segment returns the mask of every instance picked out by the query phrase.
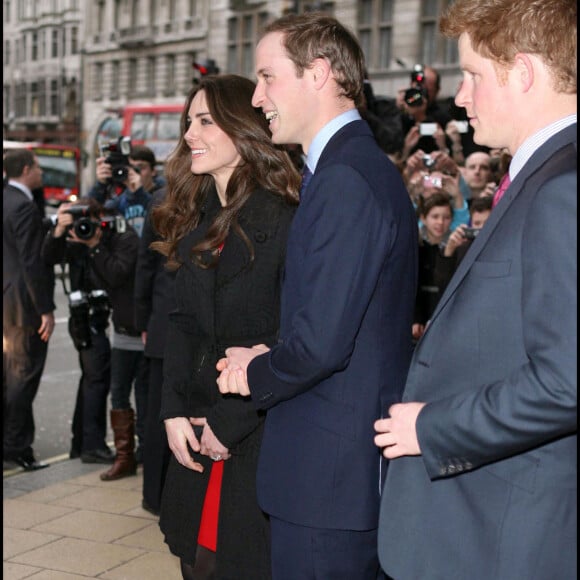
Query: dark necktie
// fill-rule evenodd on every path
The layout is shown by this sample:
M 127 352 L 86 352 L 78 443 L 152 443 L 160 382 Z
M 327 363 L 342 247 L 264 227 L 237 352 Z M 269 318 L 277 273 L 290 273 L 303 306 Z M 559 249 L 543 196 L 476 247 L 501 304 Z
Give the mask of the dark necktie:
M 509 172 L 506 172 L 500 181 L 498 188 L 494 194 L 492 204 L 492 208 L 494 208 L 500 200 L 511 183 L 510 179 Z
M 313 175 L 309 168 L 305 163 L 302 172 L 302 179 L 300 191 L 300 198 L 302 199 L 304 193 Z

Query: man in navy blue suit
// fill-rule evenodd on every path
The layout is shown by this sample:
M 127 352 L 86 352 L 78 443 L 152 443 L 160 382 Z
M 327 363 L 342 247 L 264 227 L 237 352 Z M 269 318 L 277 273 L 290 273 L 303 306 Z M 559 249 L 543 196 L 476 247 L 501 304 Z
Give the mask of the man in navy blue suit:
M 456 0 L 441 21 L 442 33 L 458 39 L 463 80 L 455 100 L 467 112 L 476 143 L 510 149 L 510 183 L 496 205 L 450 281 L 414 353 L 402 403 L 390 408 L 390 417 L 376 422 L 376 442 L 391 461 L 382 498 L 379 532 L 379 556 L 385 571 L 397 580 L 435 579 L 504 580 L 576 579 L 577 534 L 577 0 Z
M 363 104 L 364 56 L 354 36 L 335 19 L 318 13 L 285 16 L 270 25 L 257 46 L 256 63 L 258 82 L 252 101 L 268 117 L 274 143 L 301 143 L 312 178 L 304 190 L 289 235 L 281 310 L 281 330 L 278 344 L 269 351 L 263 346 L 227 349 L 225 358 L 218 362 L 220 391 L 250 395 L 256 408 L 268 410 L 257 475 L 258 501 L 271 520 L 273 579 L 375 580 L 381 576 L 376 544 L 380 493 L 387 464 L 373 442 L 373 421 L 384 415 L 390 404 L 399 401 L 412 351 L 411 329 L 416 283 L 418 237 L 415 212 L 398 171 L 379 147 L 357 108 Z

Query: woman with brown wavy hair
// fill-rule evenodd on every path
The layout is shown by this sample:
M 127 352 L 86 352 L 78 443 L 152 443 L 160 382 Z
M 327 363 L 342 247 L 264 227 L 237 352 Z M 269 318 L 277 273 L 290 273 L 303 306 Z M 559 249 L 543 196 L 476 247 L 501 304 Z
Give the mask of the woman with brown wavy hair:
M 176 270 L 176 309 L 170 316 L 164 365 L 164 378 L 161 411 L 173 455 L 167 473 L 161 507 L 160 526 L 171 551 L 180 558 L 183 579 L 270 578 L 269 524 L 256 501 L 255 477 L 264 419 L 246 398 L 219 394 L 215 365 L 227 347 L 242 342 L 247 345 L 273 344 L 278 337 L 281 282 L 284 268 L 286 240 L 297 201 L 300 176 L 287 153 L 272 144 L 266 117 L 251 105 L 254 82 L 232 74 L 204 77 L 188 96 L 181 121 L 182 137 L 166 164 L 167 196 L 152 212 L 153 225 L 162 238 L 151 246 L 166 256 L 168 267 Z

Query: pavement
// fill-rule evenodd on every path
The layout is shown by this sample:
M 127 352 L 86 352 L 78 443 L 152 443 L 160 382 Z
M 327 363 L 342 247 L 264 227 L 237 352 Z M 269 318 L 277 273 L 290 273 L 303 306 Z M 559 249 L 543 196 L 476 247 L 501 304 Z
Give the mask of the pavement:
M 50 467 L 28 473 L 19 468 L 3 471 L 3 580 L 85 580 L 89 578 L 115 580 L 181 580 L 179 559 L 171 554 L 158 527 L 157 517 L 142 509 L 142 466 L 138 468 L 137 475 L 110 482 L 100 481 L 99 474 L 109 466 L 98 464 L 84 464 L 78 459 L 70 460 L 66 455 L 47 460 Z

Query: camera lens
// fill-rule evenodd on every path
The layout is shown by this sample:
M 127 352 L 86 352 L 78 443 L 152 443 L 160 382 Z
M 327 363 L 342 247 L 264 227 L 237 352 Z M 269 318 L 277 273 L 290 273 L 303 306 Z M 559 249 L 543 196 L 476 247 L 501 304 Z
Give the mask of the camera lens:
M 86 240 L 92 238 L 95 233 L 97 225 L 90 219 L 83 216 L 74 222 L 74 231 L 77 237 L 81 239 Z
M 406 90 L 404 96 L 405 103 L 410 107 L 414 107 L 422 105 L 424 97 L 421 89 L 415 87 L 411 87 Z

